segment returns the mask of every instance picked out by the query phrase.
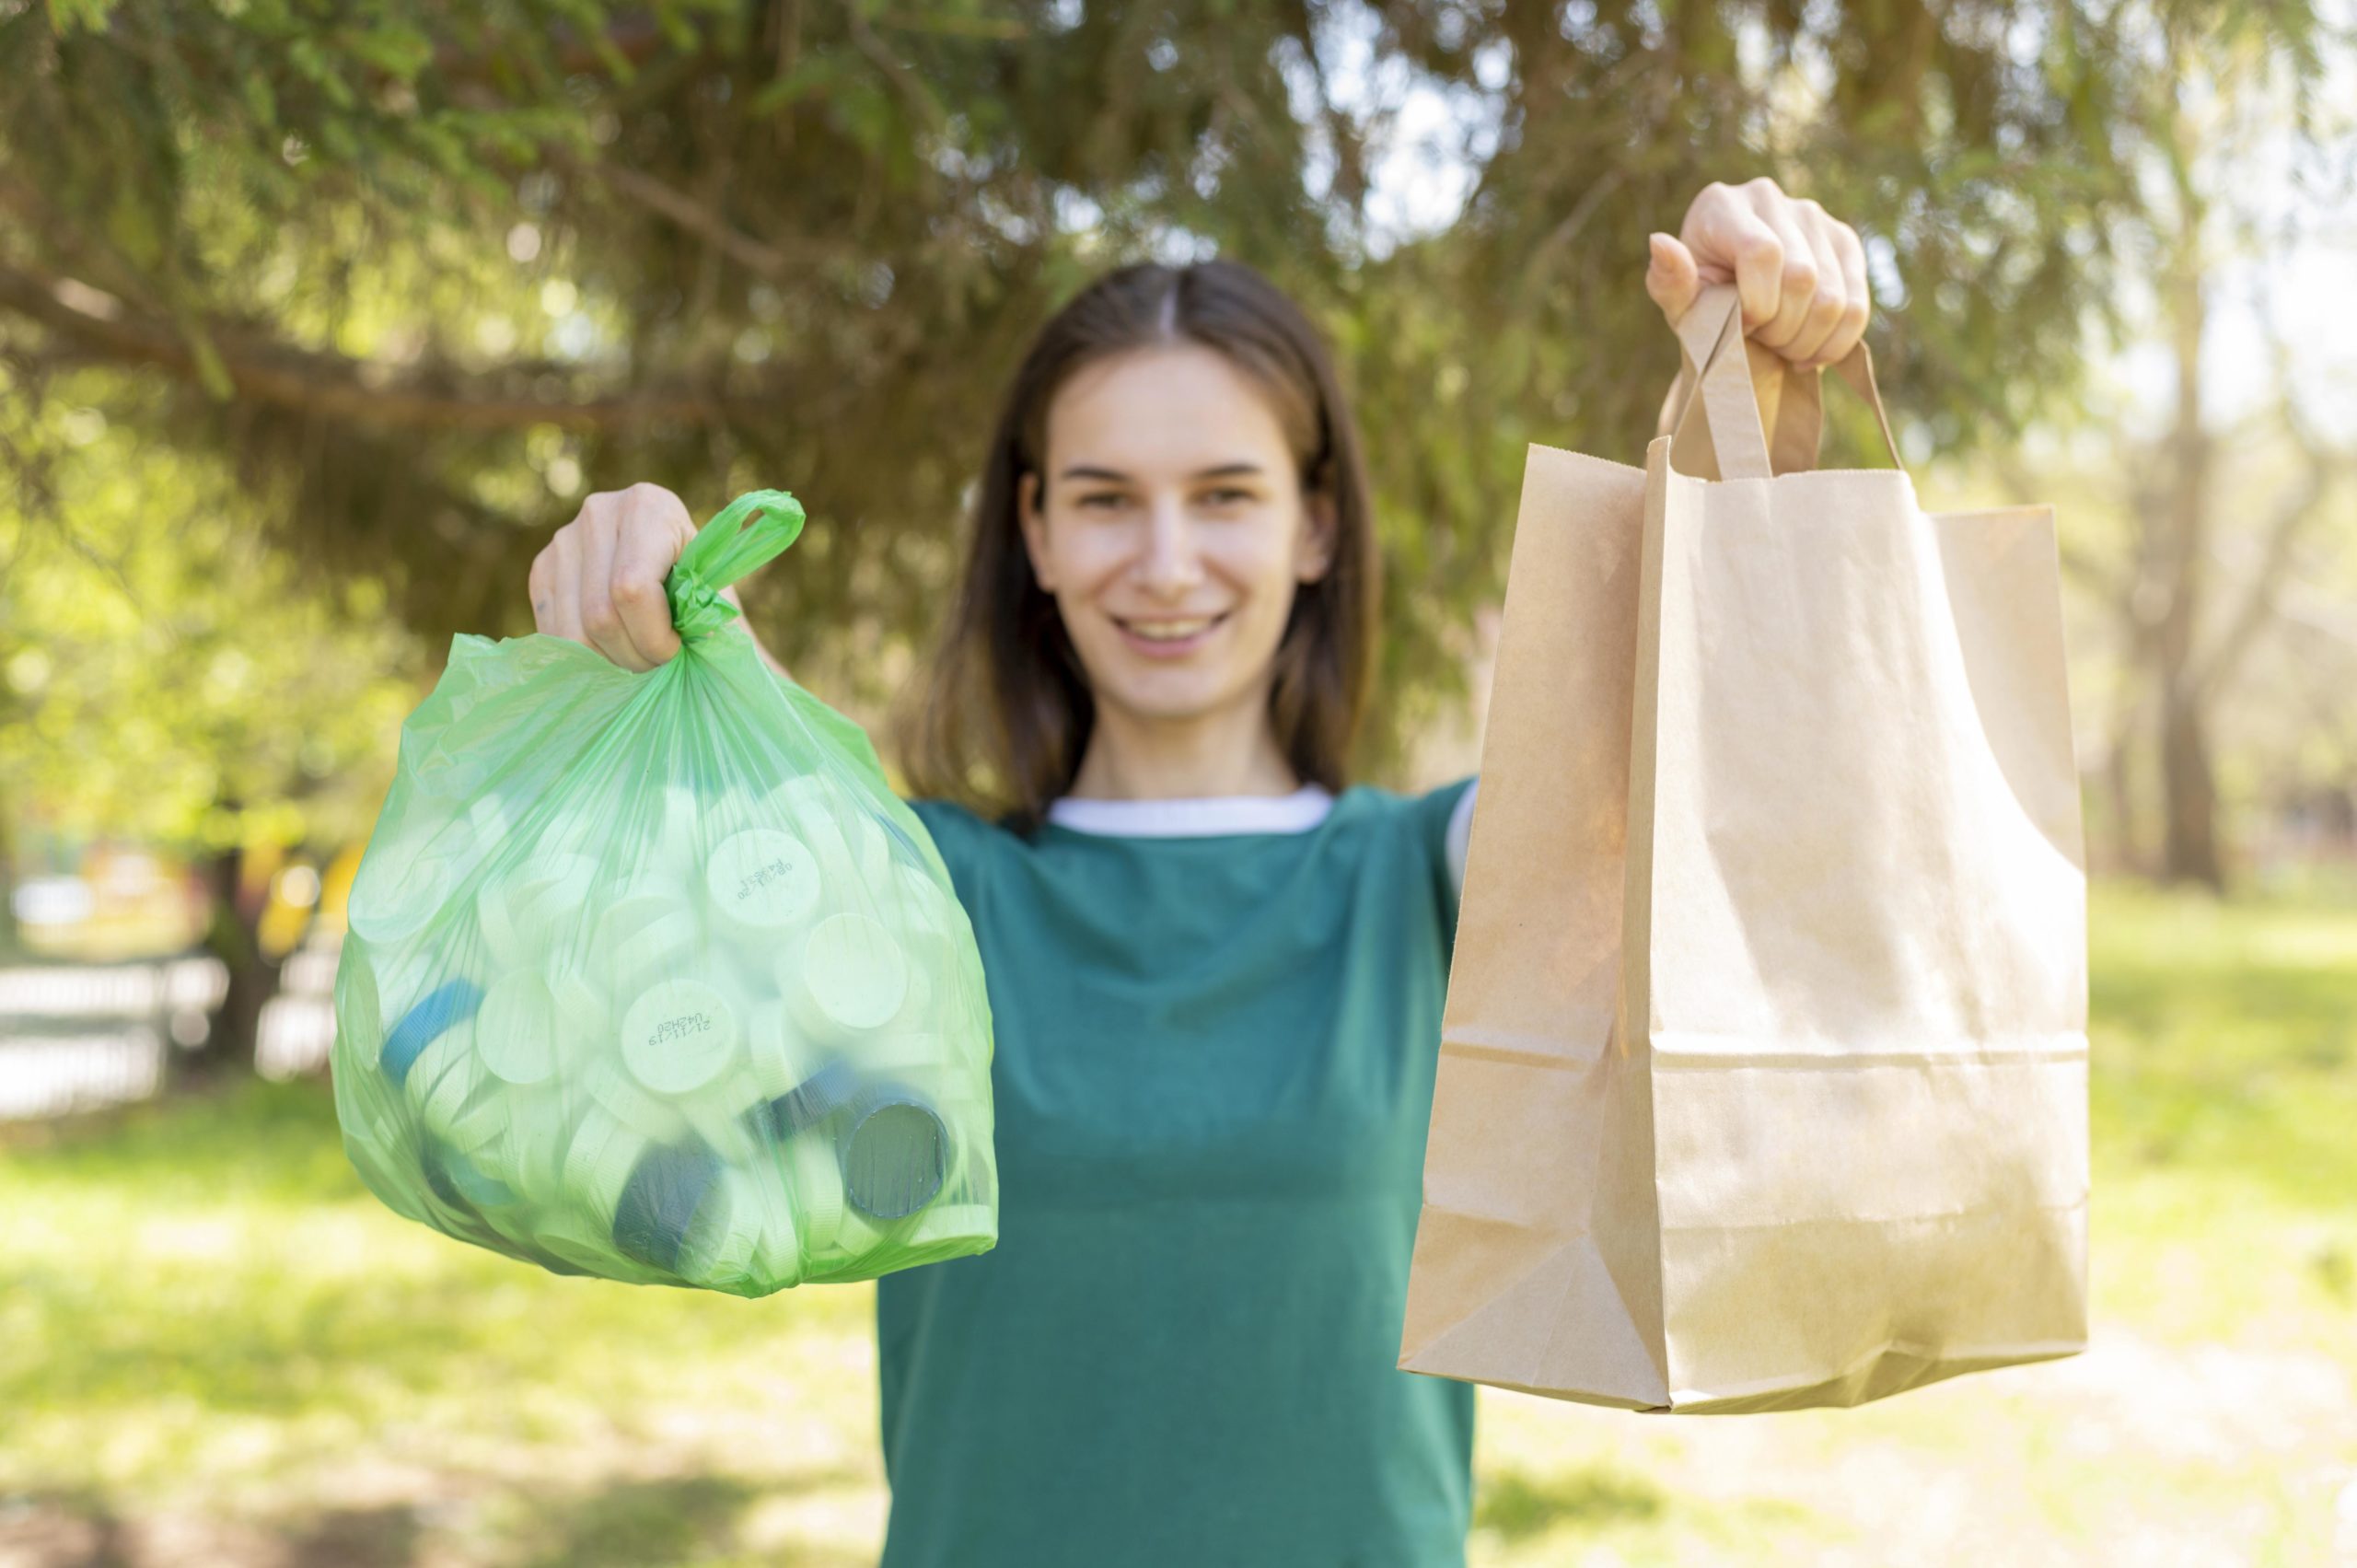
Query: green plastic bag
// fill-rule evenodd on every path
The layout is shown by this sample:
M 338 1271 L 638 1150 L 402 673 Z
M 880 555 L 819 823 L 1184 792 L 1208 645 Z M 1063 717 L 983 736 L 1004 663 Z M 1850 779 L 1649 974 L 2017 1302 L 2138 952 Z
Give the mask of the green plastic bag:
M 335 1095 L 345 1150 L 373 1191 L 397 1212 L 465 1240 L 560 1272 L 762 1295 L 800 1283 L 853 1280 L 991 1248 L 997 1239 L 988 1009 L 973 933 L 925 828 L 891 793 L 860 729 L 765 667 L 720 590 L 791 543 L 804 517 L 790 494 L 742 495 L 696 534 L 666 583 L 682 651 L 655 670 L 633 674 L 580 644 L 542 635 L 499 642 L 460 635 L 438 685 L 403 726 L 397 775 L 354 882 L 336 985 Z

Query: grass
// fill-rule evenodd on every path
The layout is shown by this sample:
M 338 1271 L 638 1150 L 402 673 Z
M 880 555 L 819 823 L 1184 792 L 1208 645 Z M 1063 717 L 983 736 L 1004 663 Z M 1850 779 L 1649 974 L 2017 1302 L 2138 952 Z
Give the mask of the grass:
M 868 1286 L 793 1292 L 763 1303 L 548 1277 L 443 1239 L 383 1212 L 344 1167 L 321 1086 L 244 1084 L 230 1092 L 9 1134 L 0 1148 L 0 1563 L 354 1565 L 847 1564 L 872 1562 L 883 1522 Z M 1483 1390 L 1472 1560 L 1485 1568 L 1610 1563 L 2326 1563 L 2357 1558 L 2357 909 L 2293 900 L 2236 905 L 2106 886 L 2094 912 L 2095 1349 L 2081 1359 L 1954 1381 L 1861 1410 L 1714 1421 L 1643 1418 Z

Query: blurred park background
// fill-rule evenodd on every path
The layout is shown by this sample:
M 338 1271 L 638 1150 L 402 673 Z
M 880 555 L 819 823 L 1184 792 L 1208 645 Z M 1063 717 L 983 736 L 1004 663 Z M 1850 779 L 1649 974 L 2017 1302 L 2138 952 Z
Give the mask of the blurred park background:
M 1133 258 L 1240 257 L 1295 291 L 1331 334 L 1369 442 L 1391 591 L 1366 777 L 1408 787 L 1470 771 L 1526 444 L 1638 458 L 1676 358 L 1641 283 L 1645 244 L 1707 180 L 1770 173 L 1860 227 L 1880 306 L 1871 340 L 1919 486 L 1932 504 L 2057 503 L 2093 870 L 2096 1348 L 2074 1361 L 1961 1380 L 1857 1411 L 1670 1423 L 1482 1391 L 1477 1563 L 2357 1563 L 2357 72 L 2350 7 L 2304 0 L 1224 3 L 440 0 L 0 0 L 0 1565 L 854 1563 L 872 1560 L 883 1521 L 867 1287 L 813 1288 L 758 1303 L 546 1277 L 397 1221 L 343 1164 L 322 1074 L 342 901 L 412 706 L 455 632 L 526 633 L 525 565 L 587 492 L 656 480 L 703 516 L 745 488 L 790 487 L 813 516 L 803 542 L 747 588 L 749 614 L 806 684 L 884 734 L 938 613 L 1001 379 L 1044 316 L 1102 267 Z M 1864 460 L 1859 411 L 1832 397 L 1832 461 Z

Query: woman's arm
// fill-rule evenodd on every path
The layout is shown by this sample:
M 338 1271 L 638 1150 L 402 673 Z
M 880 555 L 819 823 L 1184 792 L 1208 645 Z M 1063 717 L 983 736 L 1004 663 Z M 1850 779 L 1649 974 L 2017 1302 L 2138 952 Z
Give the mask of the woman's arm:
M 592 494 L 573 521 L 562 527 L 535 559 L 528 579 L 537 631 L 587 645 L 624 668 L 644 671 L 668 660 L 679 650 L 664 581 L 696 529 L 685 505 L 674 493 L 652 483 L 638 483 L 621 492 Z M 789 672 L 755 637 L 754 645 L 764 664 L 783 678 Z M 733 587 L 721 594 L 742 612 Z

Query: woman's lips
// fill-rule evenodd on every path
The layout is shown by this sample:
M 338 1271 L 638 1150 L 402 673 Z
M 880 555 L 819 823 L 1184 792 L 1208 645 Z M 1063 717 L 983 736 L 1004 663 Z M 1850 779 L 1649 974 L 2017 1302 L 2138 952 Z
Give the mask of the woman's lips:
M 1208 617 L 1167 617 L 1139 623 L 1150 626 L 1200 621 L 1207 622 L 1186 635 L 1175 637 L 1144 635 L 1132 622 L 1117 617 L 1112 618 L 1126 645 L 1143 656 L 1166 660 L 1182 658 L 1200 649 L 1216 632 L 1227 618 L 1227 611 Z

